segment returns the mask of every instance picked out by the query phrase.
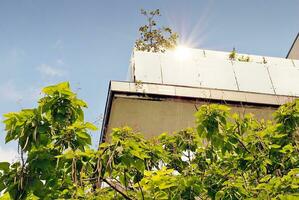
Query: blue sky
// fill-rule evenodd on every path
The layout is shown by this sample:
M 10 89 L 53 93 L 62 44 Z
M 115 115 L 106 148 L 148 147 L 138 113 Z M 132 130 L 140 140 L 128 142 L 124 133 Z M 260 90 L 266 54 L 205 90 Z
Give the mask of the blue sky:
M 216 50 L 231 51 L 234 46 L 238 52 L 270 56 L 285 57 L 299 29 L 299 0 L 266 0 L 262 1 L 258 0 L 243 1 L 237 0 L 218 1 L 214 0 L 196 0 L 192 1 L 170 0 L 159 1 L 155 0 L 132 0 L 128 1 L 118 0 L 101 1 L 97 0 L 50 0 L 46 1 L 28 0 L 0 0 L 0 114 L 35 106 L 41 88 L 45 86 L 63 81 L 70 81 L 72 88 L 90 105 L 86 112 L 86 118 L 90 121 L 96 121 L 103 113 L 109 80 L 126 80 L 129 61 L 134 42 L 138 36 L 138 27 L 145 23 L 145 19 L 140 14 L 140 9 L 160 9 L 162 14 L 159 20 L 161 25 L 169 26 L 180 34 L 180 43 L 191 47 Z M 13 155 L 16 148 L 16 143 L 4 145 L 4 127 L 0 124 L 0 160 L 9 158 Z M 93 133 L 93 137 L 96 141 L 100 131 Z

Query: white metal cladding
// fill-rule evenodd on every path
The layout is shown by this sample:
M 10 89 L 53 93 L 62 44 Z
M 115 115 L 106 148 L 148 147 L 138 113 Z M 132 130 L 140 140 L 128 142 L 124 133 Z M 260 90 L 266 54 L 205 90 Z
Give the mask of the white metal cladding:
M 197 64 L 198 68 L 198 78 L 200 81 L 200 87 L 216 88 L 232 90 L 238 90 L 238 88 L 234 73 L 232 63 L 228 60 L 211 60 L 207 58 L 204 58 L 199 60 Z
M 135 51 L 133 55 L 133 58 L 131 62 L 132 66 L 131 65 L 133 76 L 130 76 L 134 79 L 135 76 L 135 81 L 139 81 L 155 83 L 161 83 L 162 81 L 161 76 L 160 55 L 156 53 L 147 53 L 139 51 Z
M 239 88 L 240 91 L 246 91 L 250 92 L 254 91 L 255 92 L 262 93 L 275 94 L 269 75 L 268 71 L 265 65 L 261 64 L 258 64 L 254 63 L 254 64 L 247 62 L 234 62 L 234 63 L 233 67 L 236 75 Z M 250 75 L 253 73 L 254 71 L 254 75 Z
M 272 57 L 268 57 L 264 59 L 266 59 L 266 65 L 272 67 L 284 67 L 288 68 L 290 67 L 294 67 L 294 65 L 291 59 L 279 58 Z
M 197 76 L 198 71 L 199 67 L 193 60 L 193 59 L 180 60 L 176 58 L 176 55 L 172 52 L 167 53 L 169 54 L 161 54 L 161 58 L 162 76 L 162 83 L 165 84 L 182 85 L 199 87 L 200 86 L 200 82 Z
M 270 66 L 269 69 L 269 73 L 271 74 L 271 78 L 273 82 L 273 84 L 275 88 L 276 94 L 283 95 L 295 96 L 299 96 L 299 69 L 294 67 L 290 67 L 286 69 L 285 67 L 278 66 L 274 67 Z
M 229 54 L 229 52 L 225 52 L 224 54 L 224 52 L 209 50 L 203 50 L 204 54 L 205 57 L 209 58 L 215 60 L 213 59 L 220 60 L 227 60 L 229 57 L 230 52 Z
M 176 85 L 220 89 L 270 94 L 283 95 L 299 96 L 299 60 L 294 60 L 282 58 L 267 57 L 252 55 L 242 55 L 245 57 L 249 56 L 250 62 L 234 61 L 229 60 L 229 52 L 225 52 L 197 49 L 188 49 L 188 59 L 179 59 L 175 51 L 170 51 L 163 53 L 154 53 L 134 51 L 131 63 L 132 71 L 133 75 L 131 81 L 139 81 L 151 83 L 157 83 L 171 85 Z M 242 57 L 241 53 L 238 57 Z

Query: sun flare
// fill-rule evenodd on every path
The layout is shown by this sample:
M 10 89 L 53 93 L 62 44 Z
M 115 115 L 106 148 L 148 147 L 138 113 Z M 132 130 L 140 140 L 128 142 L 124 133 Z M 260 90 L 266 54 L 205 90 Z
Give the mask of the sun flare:
M 189 48 L 185 46 L 180 45 L 176 47 L 175 50 L 175 55 L 177 59 L 182 60 L 188 60 L 186 59 L 190 58 L 190 48 Z

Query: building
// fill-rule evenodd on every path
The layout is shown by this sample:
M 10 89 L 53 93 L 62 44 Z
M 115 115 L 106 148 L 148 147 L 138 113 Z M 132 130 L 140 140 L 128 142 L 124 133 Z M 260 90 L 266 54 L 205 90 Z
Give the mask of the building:
M 230 52 L 223 52 L 199 49 L 181 48 L 163 53 L 156 53 L 133 51 L 130 67 L 130 77 L 128 81 L 110 81 L 103 123 L 101 141 L 105 141 L 113 128 L 127 125 L 149 137 L 166 132 L 170 133 L 188 127 L 193 127 L 195 121 L 194 114 L 200 105 L 210 103 L 217 103 L 229 105 L 232 111 L 241 114 L 252 113 L 261 119 L 270 119 L 274 110 L 279 106 L 294 99 L 299 96 L 299 60 L 293 59 L 298 53 L 298 43 L 294 43 L 288 58 L 280 58 L 241 54 L 233 59 L 230 58 Z
M 299 60 L 299 33 L 298 33 L 288 53 L 286 58 L 292 59 L 296 59 Z

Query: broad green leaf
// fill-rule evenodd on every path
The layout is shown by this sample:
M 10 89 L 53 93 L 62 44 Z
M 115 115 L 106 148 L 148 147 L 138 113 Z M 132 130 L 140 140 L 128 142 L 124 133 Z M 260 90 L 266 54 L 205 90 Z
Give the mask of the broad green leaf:
M 177 183 L 171 183 L 164 181 L 166 182 L 163 182 L 158 185 L 159 189 L 163 190 L 164 189 L 170 188 L 177 185 L 175 184 Z
M 4 170 L 2 171 L 7 172 L 9 170 L 10 164 L 11 163 L 5 162 L 0 162 L 0 170 Z
M 88 122 L 86 122 L 85 125 L 85 127 L 91 130 L 96 131 L 97 129 L 98 128 L 94 125 Z
M 269 146 L 271 149 L 277 149 L 281 147 L 282 146 L 277 144 L 273 144 Z
M 267 182 L 271 179 L 271 175 L 269 174 L 265 176 L 258 181 L 260 182 Z
M 215 200 L 220 200 L 224 197 L 225 193 L 223 191 L 219 191 L 216 193 Z
M 88 139 L 90 138 L 90 135 L 88 133 L 79 131 L 80 132 L 76 132 L 76 135 L 81 138 Z
M 9 194 L 10 193 L 6 192 L 0 196 L 0 200 L 12 200 L 12 199 Z

